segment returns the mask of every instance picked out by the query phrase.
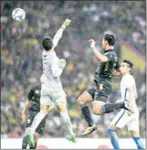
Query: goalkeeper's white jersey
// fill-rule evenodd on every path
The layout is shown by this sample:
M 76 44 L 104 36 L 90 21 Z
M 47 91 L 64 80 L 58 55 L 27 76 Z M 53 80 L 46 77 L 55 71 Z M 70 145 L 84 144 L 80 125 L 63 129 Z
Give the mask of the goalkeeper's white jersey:
M 133 99 L 132 104 L 133 110 L 136 112 L 138 112 L 138 109 L 136 103 L 137 93 L 136 86 L 134 78 L 131 74 L 127 74 L 122 77 L 120 85 L 121 93 L 122 100 L 123 100 L 127 99 L 127 101 L 129 97 L 128 94 L 128 88 L 132 88 L 133 92 L 133 96 L 132 94 Z
M 46 85 L 49 88 L 61 88 L 62 86 L 60 79 L 60 75 L 59 77 L 55 77 L 53 73 L 54 72 L 58 71 L 59 69 L 58 64 L 57 66 L 59 59 L 56 54 L 55 52 L 48 52 L 44 50 L 42 53 L 43 67 L 43 74 L 40 79 L 42 83 Z

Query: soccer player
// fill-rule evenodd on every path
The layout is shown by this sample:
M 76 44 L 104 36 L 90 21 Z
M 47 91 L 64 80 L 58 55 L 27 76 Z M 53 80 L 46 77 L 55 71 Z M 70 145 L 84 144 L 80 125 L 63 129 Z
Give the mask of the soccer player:
M 25 122 L 26 130 L 23 138 L 22 145 L 22 149 L 26 149 L 28 144 L 27 137 L 26 133 L 27 135 L 28 130 L 31 125 L 34 118 L 40 110 L 40 99 L 41 89 L 40 85 L 35 85 L 37 86 L 32 87 L 28 94 L 27 99 L 25 102 L 23 110 L 21 115 L 23 123 L 24 122 Z M 45 126 L 46 119 L 45 117 L 39 125 L 34 134 L 35 140 L 35 145 L 34 147 L 30 147 L 30 149 L 35 149 L 37 145 L 37 141 L 40 134 L 42 134 Z M 52 107 L 49 108 L 52 109 L 54 108 L 53 104 Z
M 94 52 L 96 56 L 99 60 L 101 62 L 95 73 L 95 75 L 92 88 L 86 91 L 81 95 L 78 98 L 78 102 L 80 106 L 82 114 L 87 122 L 88 123 L 88 127 L 82 135 L 87 135 L 91 133 L 97 129 L 96 125 L 93 122 L 90 111 L 89 107 L 85 104 L 92 102 L 93 112 L 98 115 L 102 115 L 103 114 L 112 112 L 115 110 L 122 108 L 128 109 L 127 107 L 127 103 L 122 103 L 124 102 L 118 103 L 107 103 L 106 105 L 106 101 L 108 97 L 108 96 L 111 92 L 112 88 L 111 81 L 111 76 L 113 75 L 114 71 L 115 70 L 116 70 L 115 74 L 119 73 L 120 72 L 119 67 L 119 61 L 117 56 L 114 50 L 115 39 L 115 35 L 110 31 L 106 31 L 104 34 L 102 42 L 102 47 L 104 50 L 104 54 L 101 54 L 97 48 L 96 47 L 96 43 L 93 39 L 89 40 L 91 47 Z
M 68 133 L 67 139 L 72 142 L 76 142 L 76 140 L 75 136 L 73 132 L 72 126 L 68 113 L 66 103 L 66 95 L 64 91 L 60 80 L 60 76 L 62 73 L 66 65 L 66 61 L 63 59 L 59 59 L 56 54 L 55 51 L 55 47 L 57 46 L 58 42 L 62 36 L 63 32 L 67 26 L 71 23 L 71 20 L 67 19 L 66 19 L 57 32 L 52 41 L 52 38 L 48 36 L 43 38 L 42 43 L 44 50 L 42 53 L 43 67 L 43 74 L 41 77 L 41 97 L 40 101 L 41 103 L 41 107 L 40 111 L 35 117 L 32 124 L 29 134 L 28 133 L 29 139 L 29 144 L 30 146 L 34 146 L 35 144 L 33 135 L 40 122 L 41 122 L 48 113 L 48 109 L 51 105 L 52 101 L 54 103 L 60 113 L 61 119 L 63 123 L 63 125 Z
M 139 113 L 136 102 L 137 94 L 136 90 L 136 86 L 134 77 L 130 74 L 130 70 L 132 69 L 133 65 L 129 60 L 124 60 L 121 65 L 120 69 L 122 74 L 122 78 L 120 84 L 121 96 L 123 101 L 128 101 L 129 107 L 129 108 L 133 110 L 133 113 L 126 111 L 128 110 L 122 109 L 120 111 L 115 117 L 110 124 L 110 125 L 107 130 L 107 132 L 111 140 L 112 146 L 113 144 L 114 149 L 120 149 L 119 142 L 118 144 L 118 139 L 117 135 L 115 131 L 122 128 L 126 125 L 127 125 L 128 129 L 131 133 L 134 141 L 136 144 L 138 149 L 144 149 L 143 143 L 142 142 L 140 138 L 139 129 Z

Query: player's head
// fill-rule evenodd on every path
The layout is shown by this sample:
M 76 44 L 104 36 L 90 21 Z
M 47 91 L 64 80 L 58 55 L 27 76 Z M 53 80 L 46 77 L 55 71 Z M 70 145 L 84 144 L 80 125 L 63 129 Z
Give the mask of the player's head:
M 105 31 L 103 36 L 102 45 L 103 49 L 107 49 L 112 46 L 114 46 L 115 42 L 115 35 L 111 32 L 113 31 Z
M 43 48 L 47 51 L 51 50 L 53 46 L 53 42 L 51 37 L 47 36 L 43 38 L 42 43 Z
M 133 63 L 129 60 L 124 59 L 122 63 L 121 64 L 120 71 L 121 69 L 122 74 L 126 74 L 126 73 L 130 72 L 130 71 L 133 67 Z

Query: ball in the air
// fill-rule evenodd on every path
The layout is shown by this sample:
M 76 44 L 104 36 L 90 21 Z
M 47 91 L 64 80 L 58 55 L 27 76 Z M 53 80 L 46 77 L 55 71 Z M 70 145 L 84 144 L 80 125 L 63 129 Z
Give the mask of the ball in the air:
M 24 10 L 20 8 L 17 8 L 13 10 L 12 14 L 12 18 L 17 21 L 21 21 L 25 19 L 26 15 L 26 14 Z

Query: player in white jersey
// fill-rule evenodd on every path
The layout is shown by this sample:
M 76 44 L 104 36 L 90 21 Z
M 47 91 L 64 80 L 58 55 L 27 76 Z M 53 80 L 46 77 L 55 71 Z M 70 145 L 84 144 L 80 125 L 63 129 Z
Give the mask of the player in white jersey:
M 64 91 L 60 80 L 60 76 L 62 73 L 66 65 L 66 61 L 63 59 L 59 59 L 56 54 L 54 50 L 62 36 L 63 32 L 67 26 L 71 23 L 71 20 L 67 19 L 66 19 L 64 23 L 62 24 L 60 29 L 57 32 L 52 41 L 52 38 L 48 36 L 44 38 L 43 37 L 42 44 L 44 51 L 42 52 L 43 68 L 43 74 L 41 77 L 41 96 L 40 100 L 41 106 L 40 112 L 36 115 L 34 119 L 28 135 L 29 144 L 31 147 L 35 145 L 34 138 L 33 133 L 34 133 L 39 124 L 44 118 L 48 113 L 48 108 L 52 105 L 50 104 L 54 103 L 60 113 L 61 119 L 68 133 L 67 139 L 72 142 L 76 142 L 76 140 L 73 131 L 71 122 L 68 113 L 66 103 L 66 95 Z
M 110 124 L 107 130 L 107 132 L 111 140 L 112 146 L 113 144 L 114 149 L 120 149 L 118 141 L 118 138 L 115 131 L 122 128 L 126 125 L 127 125 L 128 129 L 131 133 L 135 143 L 136 143 L 138 149 L 143 149 L 144 147 L 142 142 L 140 138 L 139 127 L 139 112 L 136 103 L 137 94 L 135 81 L 134 77 L 130 74 L 130 71 L 133 66 L 132 62 L 131 62 L 128 60 L 124 60 L 121 65 L 120 69 L 122 74 L 122 78 L 120 83 L 121 97 L 123 101 L 127 101 L 128 103 L 128 108 L 133 111 L 129 112 L 125 109 L 121 109 L 120 111 L 115 117 Z

